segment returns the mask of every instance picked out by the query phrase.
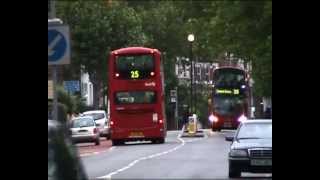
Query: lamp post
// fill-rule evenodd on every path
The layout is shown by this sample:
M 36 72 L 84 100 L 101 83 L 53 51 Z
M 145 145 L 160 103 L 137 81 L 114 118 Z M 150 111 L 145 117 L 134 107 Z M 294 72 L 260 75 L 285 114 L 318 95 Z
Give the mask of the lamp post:
M 190 53 L 191 67 L 191 71 L 190 76 L 191 80 L 190 93 L 190 108 L 191 108 L 190 112 L 193 113 L 193 58 L 192 45 L 194 41 L 194 36 L 193 34 L 189 34 L 187 40 L 188 38 L 188 40 L 190 43 Z

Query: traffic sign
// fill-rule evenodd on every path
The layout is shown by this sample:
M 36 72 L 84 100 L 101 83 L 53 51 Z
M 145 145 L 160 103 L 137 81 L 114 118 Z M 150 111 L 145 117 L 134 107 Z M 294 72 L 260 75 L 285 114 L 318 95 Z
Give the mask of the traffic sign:
M 64 81 L 64 87 L 66 91 L 73 93 L 75 92 L 79 92 L 80 90 L 80 82 L 75 80 L 76 81 Z
M 70 46 L 69 31 L 69 27 L 66 25 L 58 25 L 60 24 L 50 25 L 48 23 L 48 65 L 53 65 L 70 64 Z

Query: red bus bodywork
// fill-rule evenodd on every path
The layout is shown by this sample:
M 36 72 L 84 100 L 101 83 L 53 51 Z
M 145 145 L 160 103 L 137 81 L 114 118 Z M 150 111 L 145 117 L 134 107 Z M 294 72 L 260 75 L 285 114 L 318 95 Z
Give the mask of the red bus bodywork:
M 141 47 L 129 47 L 112 51 L 109 58 L 108 94 L 110 101 L 110 120 L 111 138 L 113 142 L 118 142 L 142 140 L 149 140 L 156 141 L 163 143 L 166 136 L 166 122 L 164 106 L 163 71 L 162 73 L 161 54 L 157 49 L 153 49 Z M 146 54 L 151 54 L 154 58 L 154 74 L 152 77 L 145 79 L 123 79 L 116 77 L 117 71 L 116 73 L 115 61 L 118 56 L 135 55 L 144 55 Z M 124 91 L 151 91 L 156 92 L 156 98 L 155 103 L 143 104 L 119 104 L 115 103 L 115 93 Z M 156 119 L 154 114 L 158 114 Z

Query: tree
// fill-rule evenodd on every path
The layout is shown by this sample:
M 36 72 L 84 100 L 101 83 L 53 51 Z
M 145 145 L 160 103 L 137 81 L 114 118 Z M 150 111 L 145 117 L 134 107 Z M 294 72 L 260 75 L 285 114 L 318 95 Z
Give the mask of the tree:
M 217 48 L 219 53 L 230 52 L 243 59 L 247 61 L 251 61 L 253 65 L 253 77 L 255 81 L 255 86 L 256 94 L 263 96 L 272 96 L 272 1 L 219 1 L 211 3 L 214 8 L 211 9 L 217 14 L 209 22 L 213 22 L 212 26 L 207 27 L 213 31 L 208 38 L 213 42 L 220 44 Z
M 106 62 L 110 51 L 123 47 L 143 44 L 145 40 L 144 34 L 142 33 L 141 22 L 140 18 L 133 8 L 127 7 L 126 3 L 120 2 L 108 3 L 104 0 L 90 1 L 78 0 L 80 1 L 58 1 L 57 6 L 57 14 L 65 23 L 69 25 L 71 30 L 72 58 L 72 63 L 71 67 L 78 69 L 83 68 L 84 72 L 88 72 L 90 76 L 90 79 L 93 84 L 94 94 L 94 107 L 97 108 L 99 101 L 99 97 L 102 97 L 103 87 L 103 79 L 108 79 L 106 78 L 108 67 Z
M 129 46 L 143 46 L 157 48 L 163 53 L 166 89 L 167 93 L 177 85 L 177 80 L 174 73 L 175 57 L 189 57 L 189 45 L 186 39 L 189 33 L 195 33 L 194 52 L 195 58 L 201 61 L 212 61 L 221 57 L 225 52 L 232 53 L 237 57 L 252 62 L 253 68 L 252 75 L 255 81 L 256 94 L 263 96 L 272 96 L 272 1 L 195 1 L 191 0 L 181 1 L 111 1 L 100 0 L 92 1 L 78 0 L 80 1 L 57 1 L 57 15 L 66 23 L 70 25 L 72 41 L 72 68 L 80 69 L 80 65 L 84 65 L 84 70 L 89 73 L 94 87 L 95 103 L 98 103 L 97 98 L 101 96 L 103 87 L 101 82 L 105 82 L 107 66 L 107 59 L 109 51 L 119 48 Z

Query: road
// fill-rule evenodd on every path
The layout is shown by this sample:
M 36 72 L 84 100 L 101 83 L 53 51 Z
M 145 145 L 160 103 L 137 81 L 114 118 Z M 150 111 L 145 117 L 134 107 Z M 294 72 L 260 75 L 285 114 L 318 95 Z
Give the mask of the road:
M 212 132 L 209 130 L 205 130 L 205 137 L 201 138 L 178 138 L 179 131 L 168 131 L 165 144 L 135 143 L 129 143 L 119 146 L 111 146 L 110 141 L 102 140 L 100 146 L 88 145 L 78 145 L 82 160 L 90 179 L 100 178 L 105 179 L 157 179 L 162 178 L 166 179 L 170 178 L 189 179 L 228 179 L 228 165 L 227 154 L 230 142 L 225 141 L 225 135 L 233 133 L 232 131 Z M 247 179 L 261 179 L 272 178 L 270 174 L 259 174 L 241 173 Z

